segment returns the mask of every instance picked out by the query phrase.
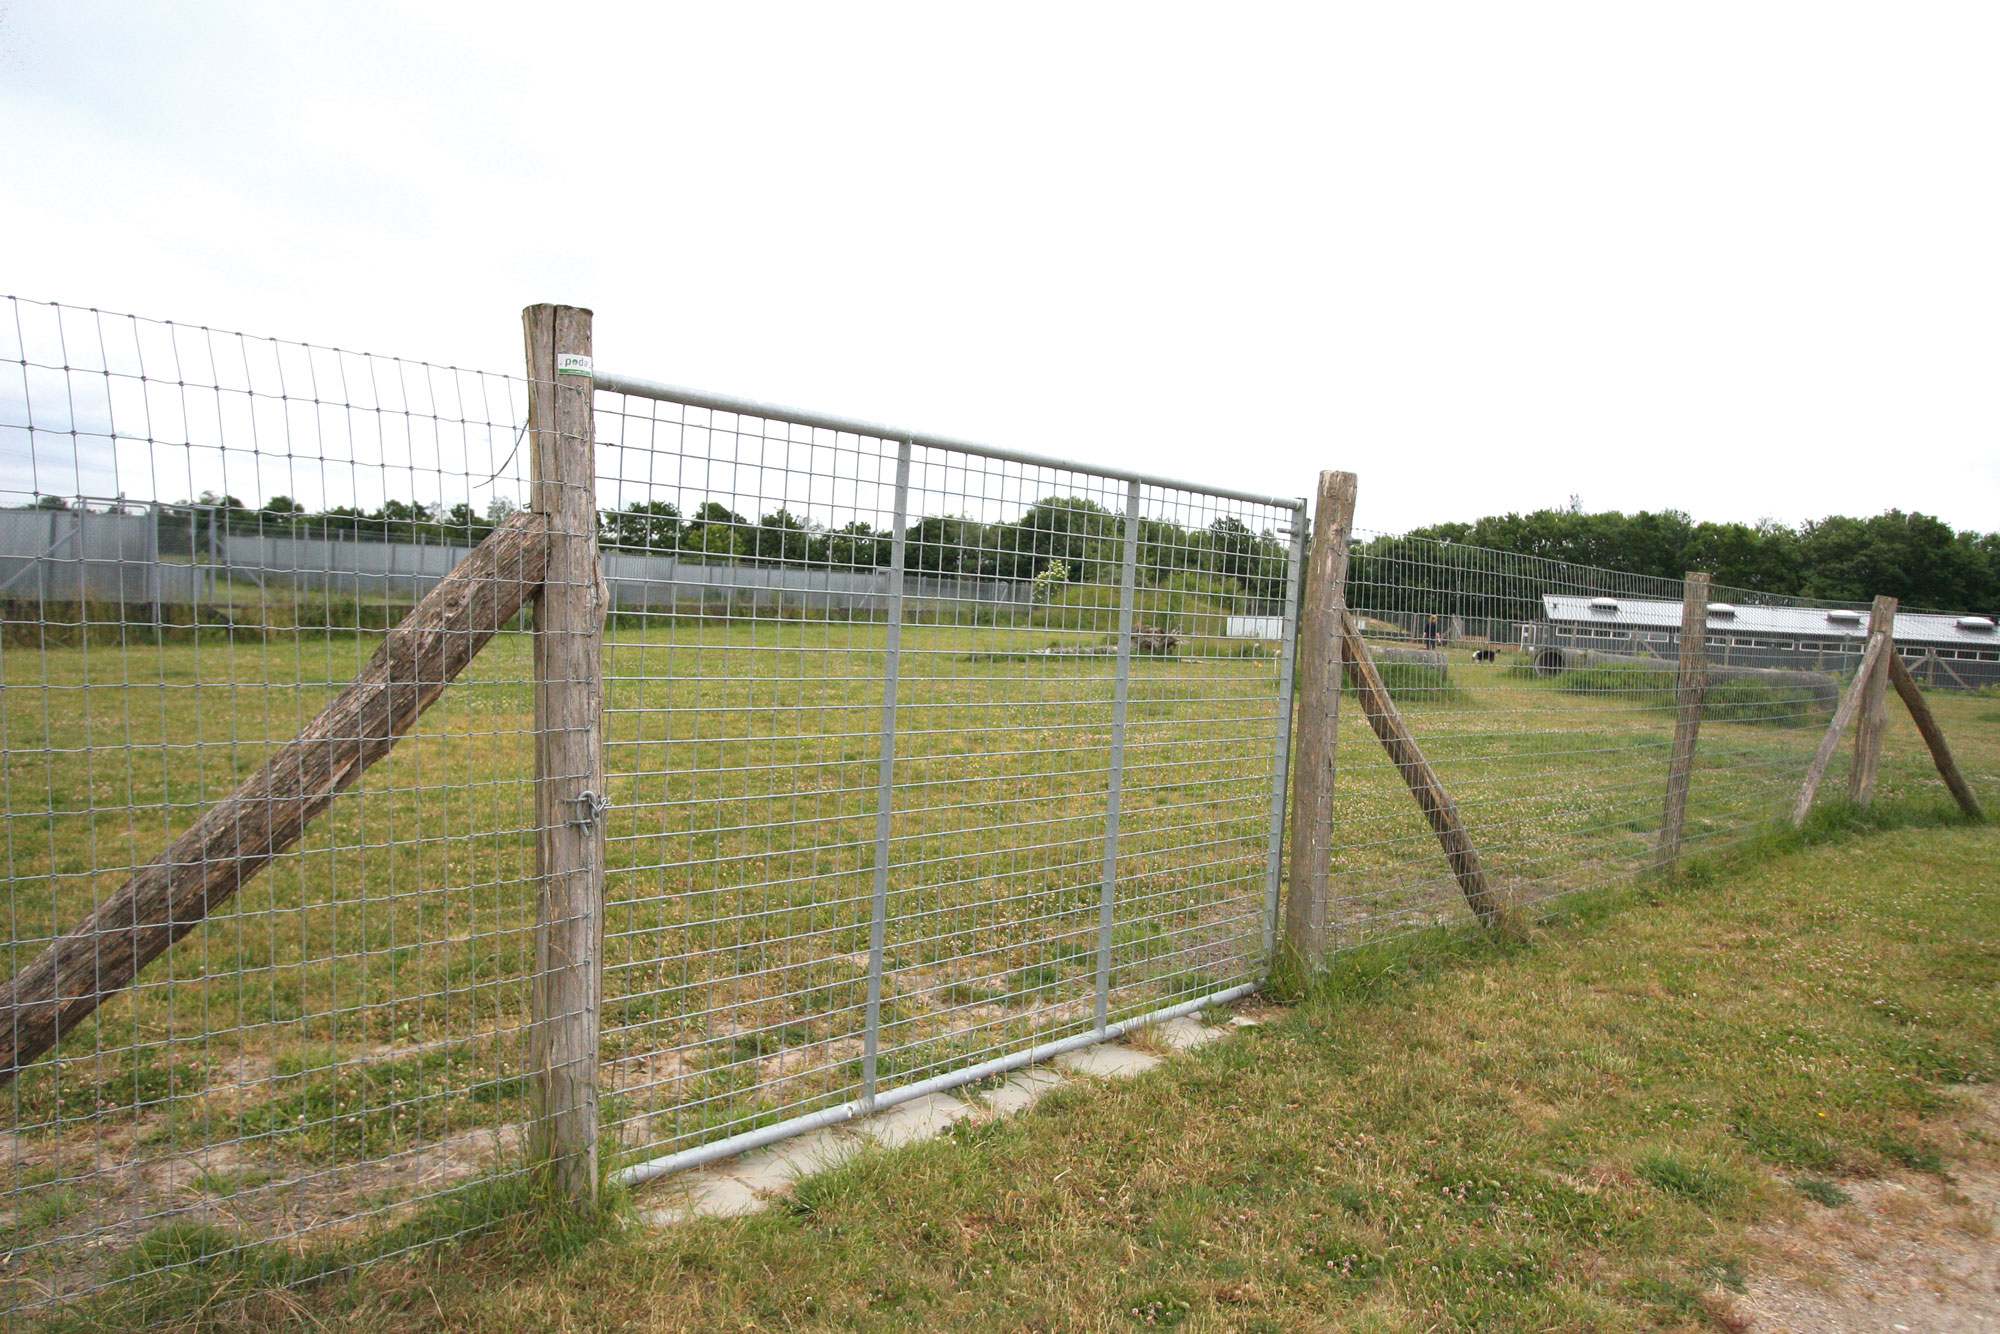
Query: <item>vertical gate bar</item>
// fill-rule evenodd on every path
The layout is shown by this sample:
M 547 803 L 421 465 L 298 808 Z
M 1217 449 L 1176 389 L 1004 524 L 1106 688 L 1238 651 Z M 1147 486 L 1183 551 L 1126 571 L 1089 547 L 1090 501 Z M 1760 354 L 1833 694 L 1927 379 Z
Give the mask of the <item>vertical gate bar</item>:
M 876 1095 L 891 829 L 906 548 L 906 534 L 912 441 L 899 441 L 893 508 L 893 526 L 889 583 L 874 855 L 874 874 L 870 926 L 870 946 L 864 1040 L 862 1101 L 866 1112 L 873 1112 Z
M 1289 764 L 1294 697 L 1300 581 L 1309 515 L 1302 501 L 1293 515 L 1288 559 L 1279 674 L 1279 709 L 1274 747 L 1274 764 L 1267 855 L 1267 883 L 1262 946 L 1267 965 L 1274 956 L 1282 881 L 1283 848 L 1289 784 Z
M 1122 564 L 1118 640 L 1112 715 L 1111 749 L 1107 791 L 1106 821 L 1094 1008 L 1095 1030 L 1101 1034 L 1107 1029 L 1111 959 L 1114 927 L 1125 744 L 1139 536 L 1140 483 L 1128 482 Z

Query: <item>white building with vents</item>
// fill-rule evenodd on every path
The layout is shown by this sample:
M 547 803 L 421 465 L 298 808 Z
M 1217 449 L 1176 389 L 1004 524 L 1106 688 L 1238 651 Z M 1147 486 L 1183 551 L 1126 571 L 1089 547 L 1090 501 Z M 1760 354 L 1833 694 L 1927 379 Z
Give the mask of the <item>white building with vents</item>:
M 1870 627 L 1870 612 L 1844 608 L 1744 605 L 1710 602 L 1706 636 L 1710 662 L 1727 665 L 1846 672 L 1857 668 Z M 1589 650 L 1674 661 L 1678 654 L 1683 605 L 1675 601 L 1599 596 L 1544 594 L 1545 620 L 1522 625 L 1522 648 L 1556 669 L 1563 649 Z M 1971 688 L 2000 683 L 2000 634 L 1992 617 L 1898 611 L 1893 630 L 1896 647 L 1918 682 L 1943 688 Z

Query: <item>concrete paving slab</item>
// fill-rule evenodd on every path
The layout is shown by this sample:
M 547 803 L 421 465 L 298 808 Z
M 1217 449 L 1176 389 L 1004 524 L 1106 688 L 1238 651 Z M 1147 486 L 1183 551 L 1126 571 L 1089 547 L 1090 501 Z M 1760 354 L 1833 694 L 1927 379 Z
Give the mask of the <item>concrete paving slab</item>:
M 852 1124 L 856 1131 L 873 1139 L 885 1147 L 894 1148 L 935 1138 L 956 1121 L 972 1115 L 975 1109 L 963 1100 L 938 1092 L 893 1107 L 870 1118 Z
M 743 1155 L 718 1165 L 719 1172 L 734 1178 L 761 1192 L 783 1191 L 798 1180 L 839 1165 L 866 1147 L 865 1140 L 843 1128 L 829 1128 L 800 1135 Z
M 1000 1115 L 1012 1115 L 1030 1108 L 1050 1091 L 1068 1082 L 1062 1074 L 1045 1066 L 1035 1066 L 1016 1071 L 999 1085 L 980 1094 L 980 1098 L 991 1111 Z
M 759 1212 L 767 1206 L 768 1201 L 747 1184 L 733 1177 L 704 1170 L 686 1174 L 681 1178 L 682 1194 L 668 1203 L 640 1214 L 641 1221 L 656 1226 L 669 1226 L 698 1217 L 739 1217 Z
M 1226 1036 L 1226 1029 L 1209 1027 L 1190 1016 L 1181 1016 L 1154 1026 L 1151 1033 L 1158 1042 L 1179 1051 L 1192 1050 Z
M 1103 1078 L 1129 1078 L 1161 1065 L 1161 1058 L 1126 1047 L 1105 1043 L 1066 1053 L 1055 1058 L 1054 1064 L 1073 1073 Z

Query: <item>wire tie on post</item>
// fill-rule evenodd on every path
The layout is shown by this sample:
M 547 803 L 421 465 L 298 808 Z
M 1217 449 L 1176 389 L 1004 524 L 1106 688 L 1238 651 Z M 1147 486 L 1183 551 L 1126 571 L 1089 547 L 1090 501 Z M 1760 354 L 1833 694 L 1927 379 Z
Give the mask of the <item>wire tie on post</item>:
M 610 808 L 608 797 L 600 796 L 588 788 L 569 799 L 578 807 L 578 813 L 567 823 L 573 826 L 592 828 L 604 817 Z

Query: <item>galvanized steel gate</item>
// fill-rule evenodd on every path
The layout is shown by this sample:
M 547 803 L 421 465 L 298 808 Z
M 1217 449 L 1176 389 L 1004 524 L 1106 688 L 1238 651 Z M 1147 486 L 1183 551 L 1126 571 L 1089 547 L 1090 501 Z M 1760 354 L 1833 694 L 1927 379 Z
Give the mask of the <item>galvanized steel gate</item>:
M 773 572 L 699 587 L 667 586 L 615 610 L 605 649 L 607 775 L 610 785 L 603 1060 L 604 1124 L 620 1137 L 624 1181 L 643 1180 L 1012 1068 L 1250 991 L 1272 947 L 1280 871 L 1303 502 L 1185 484 L 597 373 L 598 503 L 624 551 L 670 551 Z M 873 572 L 878 593 L 856 599 L 856 574 Z M 1029 583 L 1029 599 L 983 593 Z

